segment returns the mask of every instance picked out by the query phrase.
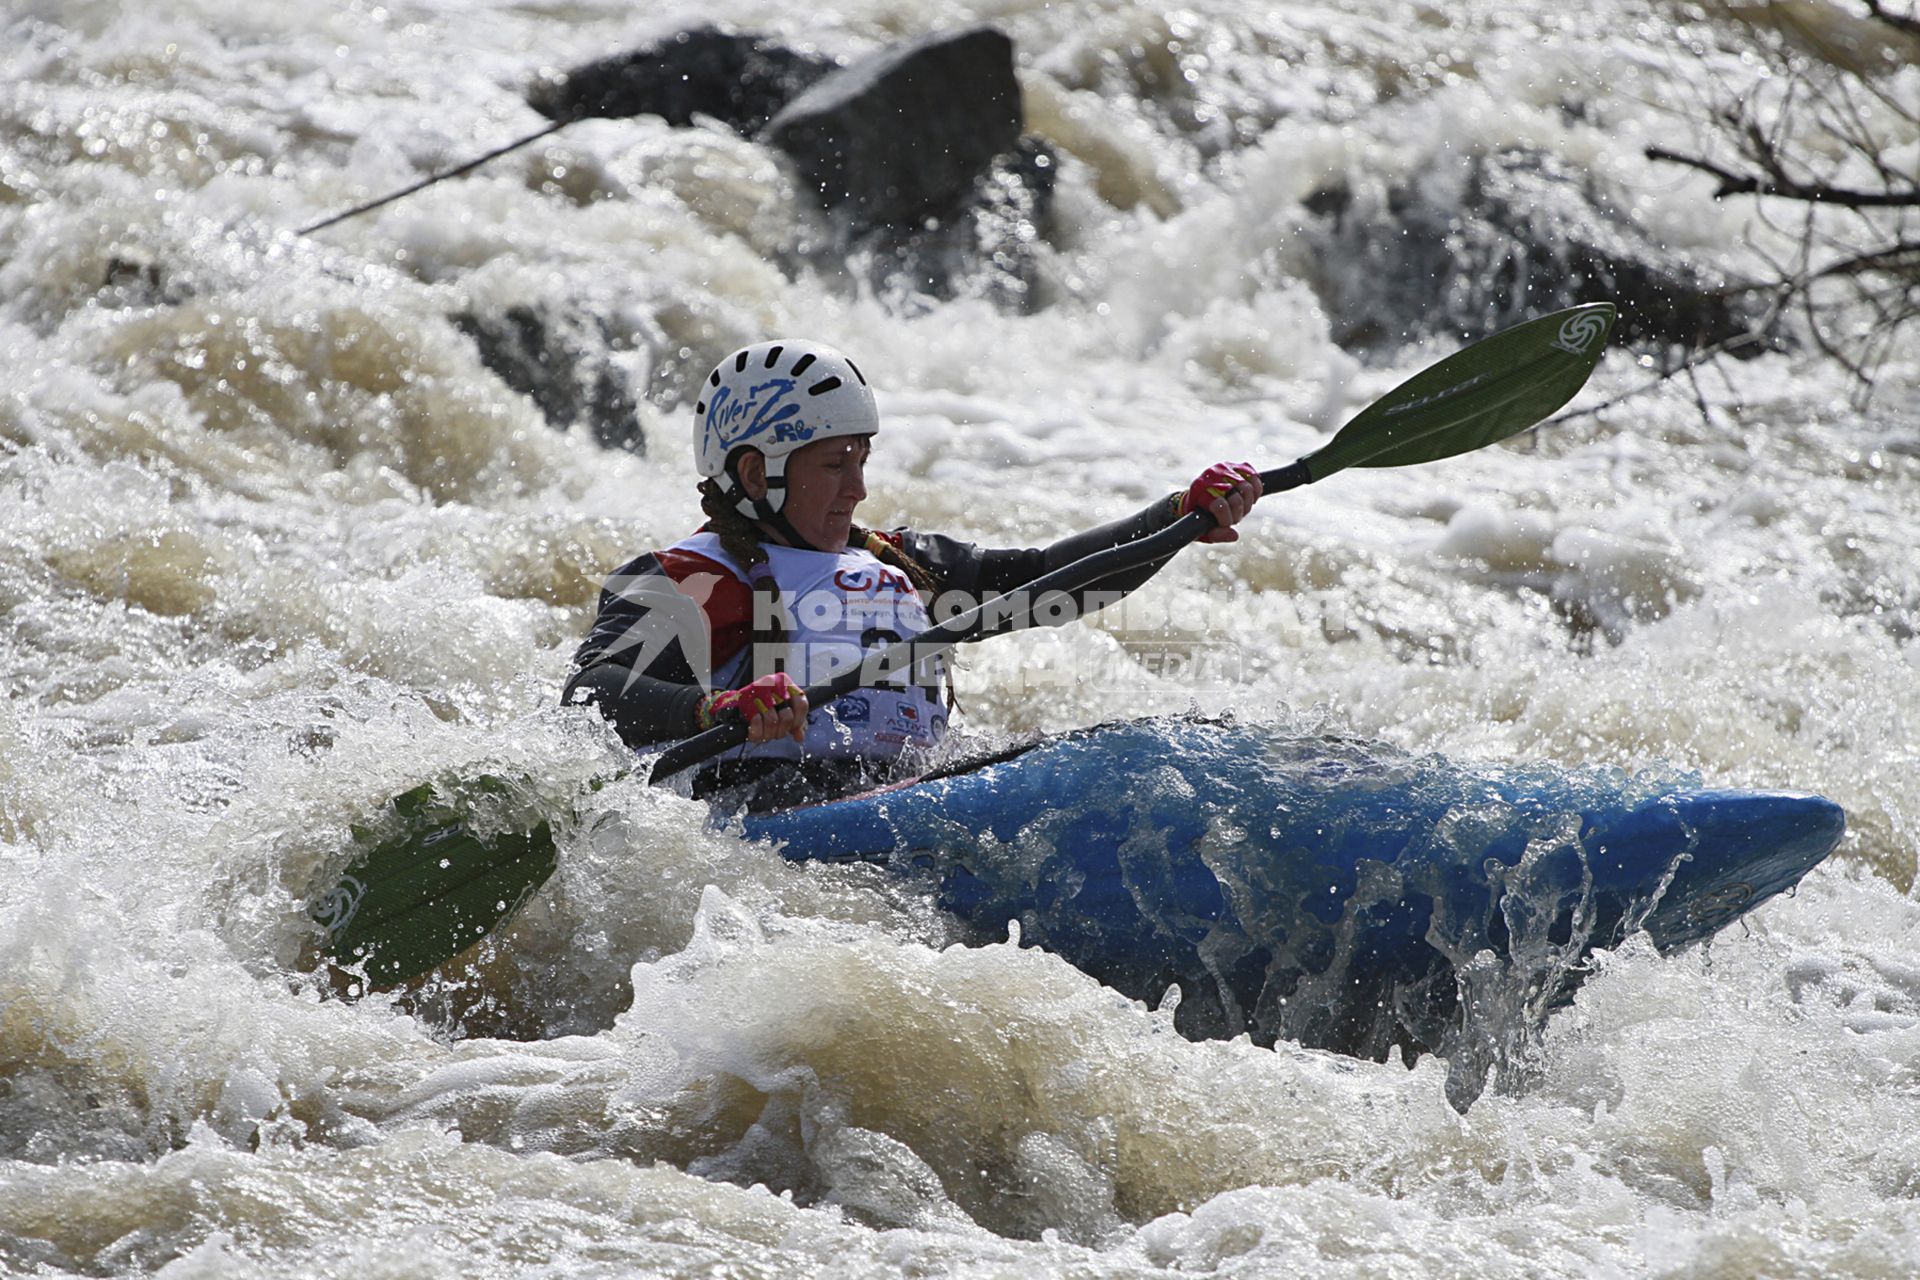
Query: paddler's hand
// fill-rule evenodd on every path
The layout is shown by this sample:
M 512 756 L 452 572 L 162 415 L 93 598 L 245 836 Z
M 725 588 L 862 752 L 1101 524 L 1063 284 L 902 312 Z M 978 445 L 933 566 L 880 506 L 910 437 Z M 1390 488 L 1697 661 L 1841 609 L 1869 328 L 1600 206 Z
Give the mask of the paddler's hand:
M 1212 543 L 1237 541 L 1240 535 L 1232 527 L 1249 512 L 1263 492 L 1258 470 L 1249 463 L 1223 463 L 1207 467 L 1184 493 L 1174 495 L 1175 518 L 1183 517 L 1192 511 L 1202 509 L 1210 511 L 1220 526 L 1201 536 L 1198 541 Z
M 711 728 L 728 711 L 736 712 L 747 722 L 749 742 L 764 743 L 788 735 L 798 742 L 804 741 L 806 721 L 810 708 L 802 688 L 784 672 L 777 672 L 757 679 L 741 688 L 715 693 L 703 701 L 698 712 L 701 729 Z

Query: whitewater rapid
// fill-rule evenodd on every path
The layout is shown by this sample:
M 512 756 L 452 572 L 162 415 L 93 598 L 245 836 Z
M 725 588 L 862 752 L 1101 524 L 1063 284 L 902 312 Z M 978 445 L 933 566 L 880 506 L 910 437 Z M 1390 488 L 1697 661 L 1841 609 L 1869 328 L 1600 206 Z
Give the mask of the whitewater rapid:
M 1791 230 L 1642 152 L 1685 137 L 1717 84 L 1739 78 L 1746 9 L 1371 0 L 1340 8 L 1219 1 L 1159 13 L 1123 4 L 738 4 L 641 16 L 616 1 L 266 3 L 11 0 L 0 67 L 0 1158 L 0 1273 L 176 1276 L 1005 1274 L 1904 1275 L 1920 1270 L 1920 909 L 1910 897 L 1920 859 L 1920 397 L 1912 355 L 1896 350 L 1870 399 L 1807 347 L 1656 384 L 1650 352 L 1617 349 L 1567 420 L 1506 446 L 1407 471 L 1352 471 L 1260 505 L 1235 546 L 1191 550 L 1111 616 L 973 647 L 958 672 L 968 729 L 989 742 L 1152 712 L 1230 712 L 1475 760 L 1592 765 L 1825 793 L 1848 810 L 1848 841 L 1802 885 L 1701 948 L 1667 958 L 1629 938 L 1463 1115 L 1447 1103 L 1445 1062 L 1362 1062 L 1296 1047 L 1201 1042 L 1018 939 L 976 939 L 876 868 L 797 865 L 719 830 L 678 794 L 615 783 L 564 836 L 559 872 L 485 960 L 422 995 L 339 1000 L 313 972 L 308 899 L 340 875 L 358 826 L 421 780 L 499 773 L 559 810 L 622 755 L 601 725 L 553 704 L 606 572 L 695 526 L 686 390 L 721 353 L 772 334 L 807 333 L 850 352 L 876 385 L 883 419 L 860 518 L 1024 547 L 1134 510 L 1222 457 L 1283 465 L 1455 341 L 1441 333 L 1347 351 L 1325 299 L 1414 288 L 1327 253 L 1306 200 L 1335 179 L 1368 200 L 1409 181 L 1441 203 L 1458 196 L 1450 158 L 1503 147 L 1544 151 L 1594 177 L 1653 239 L 1720 272 L 1752 270 Z M 474 173 L 307 238 L 293 229 L 542 126 L 519 95 L 530 79 L 704 16 L 844 57 L 965 19 L 995 21 L 1015 38 L 1029 125 L 1061 153 L 1057 229 L 1040 252 L 1040 308 L 885 296 L 801 251 L 822 225 L 771 153 L 720 128 L 589 120 Z M 638 453 L 558 430 L 487 368 L 453 316 L 528 305 L 588 312 L 638 399 Z M 1157 675 L 1150 658 L 1171 639 L 1211 646 L 1204 670 Z M 1886 91 L 1920 97 L 1912 65 Z

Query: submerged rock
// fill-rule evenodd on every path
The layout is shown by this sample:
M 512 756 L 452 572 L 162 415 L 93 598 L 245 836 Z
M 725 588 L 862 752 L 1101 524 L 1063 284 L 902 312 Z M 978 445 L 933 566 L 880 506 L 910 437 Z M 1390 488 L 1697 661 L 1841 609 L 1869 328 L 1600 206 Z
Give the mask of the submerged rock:
M 132 308 L 162 305 L 175 306 L 187 296 L 187 291 L 177 286 L 161 264 L 135 251 L 117 250 L 107 260 L 102 275 L 102 284 L 95 296 L 100 305 L 113 308 Z
M 728 33 L 706 26 L 683 31 L 625 53 L 577 66 L 537 82 L 526 95 L 531 107 L 554 121 L 658 115 L 675 126 L 689 126 L 697 114 L 717 119 L 747 137 L 757 133 L 794 97 L 834 69 L 835 62 L 823 56 L 796 51 L 759 35 Z
M 1726 280 L 1655 239 L 1609 200 L 1590 177 L 1555 155 L 1529 150 L 1510 150 L 1474 157 L 1461 175 L 1434 173 L 1369 199 L 1344 186 L 1323 187 L 1305 202 L 1316 218 L 1306 232 L 1322 270 L 1314 285 L 1334 321 L 1334 337 L 1344 346 L 1371 346 L 1441 329 L 1475 339 L 1552 309 L 1608 299 L 1621 307 L 1615 337 L 1628 344 L 1703 347 L 1743 336 L 1760 327 L 1762 309 Z
M 890 296 L 908 295 L 945 301 L 969 290 L 1008 311 L 1031 312 L 1038 309 L 1040 277 L 1035 250 L 1052 235 L 1057 154 L 1045 141 L 1030 135 L 998 157 L 972 185 L 955 214 L 903 227 L 882 226 L 847 237 L 847 245 L 877 289 Z
M 465 312 L 452 317 L 455 324 L 475 340 L 482 362 L 513 390 L 531 398 L 550 424 L 563 430 L 584 424 L 601 445 L 642 453 L 645 445 L 636 417 L 637 404 L 627 376 L 613 359 L 614 337 L 609 326 L 589 315 L 556 313 L 549 308 L 519 305 L 494 313 Z

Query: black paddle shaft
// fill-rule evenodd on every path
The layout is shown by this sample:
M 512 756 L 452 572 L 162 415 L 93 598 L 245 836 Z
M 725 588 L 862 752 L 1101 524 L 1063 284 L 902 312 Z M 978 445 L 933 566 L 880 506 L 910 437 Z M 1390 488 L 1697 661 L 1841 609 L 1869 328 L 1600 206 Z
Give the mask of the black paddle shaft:
M 981 635 L 983 622 L 989 634 L 1030 628 L 1035 602 L 1053 593 L 1083 590 L 1112 575 L 1169 557 L 1219 525 L 1212 513 L 1197 509 L 1156 533 L 1100 551 L 1052 571 L 1010 593 L 995 596 L 915 636 L 869 653 L 862 661 L 803 691 L 810 706 L 818 707 L 855 689 L 873 687 L 897 679 L 920 663 Z M 668 748 L 655 760 L 649 780 L 656 783 L 748 740 L 748 723 L 736 713 L 730 719 Z M 1309 483 L 1313 478 L 1303 460 L 1260 473 L 1264 494 L 1282 491 Z

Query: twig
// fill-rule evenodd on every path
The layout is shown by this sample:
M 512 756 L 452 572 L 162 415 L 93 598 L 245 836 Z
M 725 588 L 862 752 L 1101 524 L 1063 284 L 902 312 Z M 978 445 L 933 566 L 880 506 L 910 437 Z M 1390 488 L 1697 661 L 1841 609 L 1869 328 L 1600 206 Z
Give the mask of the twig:
M 1692 379 L 1692 370 L 1704 363 L 1745 347 L 1764 342 L 1762 334 L 1747 333 L 1734 336 L 1696 352 L 1678 364 L 1663 370 L 1649 381 L 1599 404 L 1558 416 L 1554 421 L 1562 422 L 1584 417 L 1596 416 L 1621 404 L 1645 394 L 1684 372 Z M 1701 403 L 1703 417 L 1707 412 L 1696 381 L 1694 391 L 1696 401 Z
M 1879 250 L 1853 255 L 1826 266 L 1807 277 L 1808 281 L 1840 275 L 1856 275 L 1875 270 L 1909 268 L 1920 264 L 1920 241 L 1903 241 Z M 1911 262 L 1892 261 L 1902 258 L 1912 258 Z
M 469 172 L 492 160 L 557 132 L 572 121 L 560 121 L 453 168 L 436 173 L 403 189 L 300 228 L 297 234 L 309 235 L 352 217 L 374 210 L 437 183 Z

